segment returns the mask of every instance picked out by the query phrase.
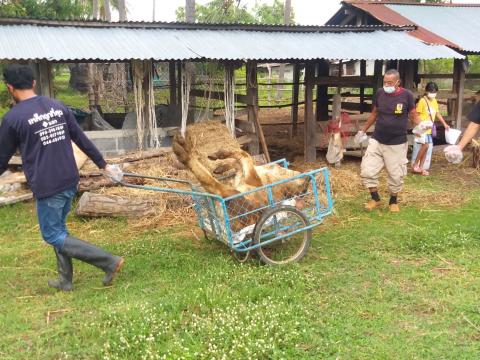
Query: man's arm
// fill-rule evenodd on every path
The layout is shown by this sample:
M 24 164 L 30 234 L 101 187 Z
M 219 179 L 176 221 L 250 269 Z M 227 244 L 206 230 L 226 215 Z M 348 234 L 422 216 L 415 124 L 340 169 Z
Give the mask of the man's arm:
M 81 128 L 79 127 L 73 114 L 67 107 L 65 107 L 66 111 L 65 118 L 66 119 L 71 139 L 100 169 L 104 169 L 107 164 L 103 157 L 99 151 L 92 142 L 85 134 Z
M 417 108 L 413 108 L 409 113 L 409 118 L 411 122 L 415 125 L 417 125 L 421 122 L 420 119 L 419 115 L 416 109 Z
M 410 121 L 415 125 L 417 125 L 421 122 L 419 114 L 419 111 L 421 111 L 422 104 L 421 103 L 421 99 L 417 105 L 416 106 L 414 95 L 410 91 L 406 91 L 408 92 L 408 99 L 407 104 L 409 112 L 408 116 Z
M 4 173 L 7 170 L 9 161 L 14 154 L 17 148 L 17 143 L 16 132 L 8 124 L 6 119 L 4 119 L 0 127 L 0 175 Z
M 480 124 L 474 122 L 470 122 L 458 145 L 461 150 L 463 150 L 477 134 L 480 128 Z
M 477 134 L 480 128 L 480 103 L 477 103 L 472 110 L 468 116 L 467 116 L 470 122 L 458 146 L 462 151 Z
M 377 108 L 375 107 L 373 107 L 371 114 L 369 117 L 362 130 L 365 134 L 367 132 L 370 127 L 374 124 L 377 118 Z
M 446 122 L 443 117 L 438 111 L 437 113 L 437 117 L 443 125 L 447 130 L 451 128 L 450 127 Z

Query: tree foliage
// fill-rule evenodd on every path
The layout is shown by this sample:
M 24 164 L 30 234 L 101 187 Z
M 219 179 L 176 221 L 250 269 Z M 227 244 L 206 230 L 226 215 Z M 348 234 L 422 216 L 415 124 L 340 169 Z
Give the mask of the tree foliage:
M 24 17 L 33 18 L 56 19 L 83 19 L 88 18 L 91 10 L 89 5 L 85 2 L 70 0 L 0 0 L 0 16 L 5 17 Z
M 257 3 L 253 9 L 256 22 L 263 24 L 284 24 L 284 0 L 274 0 L 274 3 L 272 5 L 262 4 Z M 294 12 L 293 8 L 291 9 L 290 22 L 288 23 L 294 23 Z
M 282 0 L 274 0 L 273 5 L 261 4 L 256 4 L 254 8 L 250 11 L 244 3 L 240 0 L 213 0 L 205 5 L 196 4 L 195 8 L 196 14 L 196 21 L 200 23 L 251 23 L 274 24 L 283 24 L 284 20 L 284 4 Z M 179 7 L 176 12 L 177 20 L 181 21 L 185 21 L 185 7 Z M 294 13 L 292 9 L 291 21 L 294 22 Z
M 18 17 L 44 19 L 67 20 L 79 20 L 92 18 L 92 0 L 0 0 L 0 17 Z M 100 0 L 99 5 L 100 17 L 104 19 L 104 1 Z M 118 9 L 118 0 L 110 0 L 110 4 L 114 9 Z

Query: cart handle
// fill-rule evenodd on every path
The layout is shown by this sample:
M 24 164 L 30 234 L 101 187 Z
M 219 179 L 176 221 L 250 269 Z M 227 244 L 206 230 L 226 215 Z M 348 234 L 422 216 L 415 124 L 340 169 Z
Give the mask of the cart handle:
M 131 173 L 123 173 L 124 178 L 125 177 L 129 177 L 147 179 L 157 180 L 167 182 L 173 182 L 186 184 L 192 186 L 192 185 L 193 184 L 188 181 L 180 179 L 171 178 L 163 177 L 158 177 L 142 175 Z M 119 182 L 125 185 L 127 185 L 121 182 Z
M 175 193 L 180 195 L 191 196 L 201 196 L 211 198 L 221 202 L 223 201 L 223 198 L 217 195 L 212 194 L 204 192 L 192 191 L 178 189 L 168 188 L 164 188 L 153 186 L 136 185 L 123 182 L 119 181 L 117 183 L 123 186 L 143 190 L 147 190 L 168 193 Z M 142 175 L 137 177 L 143 177 Z M 183 180 L 178 182 L 184 182 Z M 148 176 L 144 178 L 149 178 Z M 166 180 L 171 180 L 170 178 Z

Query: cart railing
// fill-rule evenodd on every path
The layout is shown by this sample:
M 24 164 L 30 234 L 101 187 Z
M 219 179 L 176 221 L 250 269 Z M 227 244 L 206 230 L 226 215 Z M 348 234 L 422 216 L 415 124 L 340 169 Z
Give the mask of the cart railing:
M 243 252 L 258 248 L 260 244 L 254 244 L 252 235 L 256 222 L 266 210 L 286 205 L 295 207 L 301 211 L 309 221 L 308 225 L 298 229 L 277 229 L 278 233 L 272 235 L 264 245 L 279 240 L 320 225 L 324 217 L 332 213 L 333 206 L 330 185 L 328 168 L 321 168 L 304 173 L 225 198 L 205 192 L 197 185 L 185 180 L 172 178 L 148 176 L 129 173 L 124 173 L 125 177 L 149 179 L 165 183 L 164 187 L 149 185 L 138 185 L 121 182 L 122 185 L 131 188 L 175 194 L 192 197 L 193 206 L 198 218 L 199 226 L 208 234 L 223 242 L 236 251 Z M 289 166 L 285 158 L 268 164 L 278 164 L 286 168 Z M 303 181 L 306 185 L 297 192 L 283 191 L 298 187 Z M 260 206 L 252 206 L 252 202 L 247 199 L 261 198 Z M 170 188 L 168 184 L 178 184 L 185 185 L 186 189 Z

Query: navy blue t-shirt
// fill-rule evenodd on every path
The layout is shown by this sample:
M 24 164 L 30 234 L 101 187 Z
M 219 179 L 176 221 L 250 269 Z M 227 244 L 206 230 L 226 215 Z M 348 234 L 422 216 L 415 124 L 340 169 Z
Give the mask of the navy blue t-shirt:
M 473 122 L 477 124 L 480 124 L 480 101 L 478 104 L 477 102 L 470 113 L 469 112 L 468 119 L 472 122 Z
M 372 137 L 380 143 L 387 145 L 397 145 L 407 142 L 407 133 L 409 117 L 409 113 L 415 108 L 415 103 L 413 94 L 409 90 L 402 88 L 398 88 L 396 92 L 392 94 L 387 94 L 381 87 L 374 96 L 373 104 L 377 110 L 377 117 L 375 125 L 375 129 Z
M 74 156 L 71 140 L 100 168 L 104 168 L 106 163 L 101 154 L 91 141 L 86 136 L 77 123 L 72 112 L 64 104 L 43 96 L 36 96 L 17 103 L 4 117 L 0 129 L 0 176 L 7 168 L 8 162 L 17 149 L 20 148 L 24 172 L 29 185 L 36 199 L 49 197 L 78 184 L 79 175 Z

